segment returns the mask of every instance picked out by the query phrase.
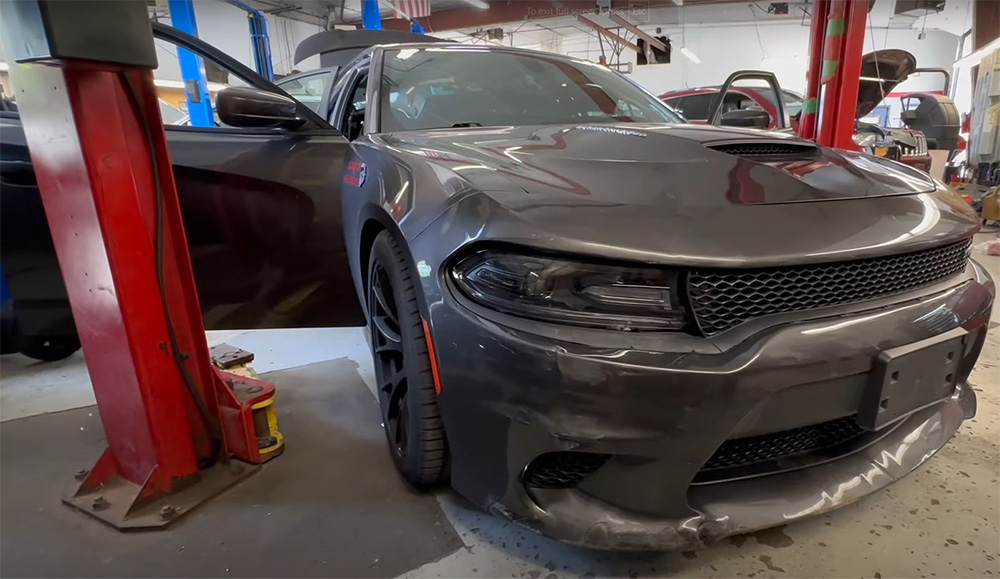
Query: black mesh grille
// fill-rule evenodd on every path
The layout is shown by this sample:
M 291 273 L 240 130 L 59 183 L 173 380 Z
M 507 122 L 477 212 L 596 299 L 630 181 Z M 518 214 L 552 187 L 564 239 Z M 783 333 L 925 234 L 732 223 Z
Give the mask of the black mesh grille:
M 957 274 L 966 269 L 970 239 L 937 248 L 898 255 L 827 264 L 747 270 L 694 270 L 689 274 L 688 289 L 694 315 L 703 333 L 712 335 L 754 318 L 770 314 L 799 311 L 857 302 L 902 292 L 940 281 Z
M 770 434 L 730 440 L 723 443 L 702 468 L 702 472 L 743 467 L 829 450 L 843 445 L 868 433 L 858 425 L 853 415 L 813 425 Z
M 523 478 L 526 485 L 531 487 L 555 489 L 568 488 L 572 487 L 599 469 L 609 459 L 611 455 L 581 452 L 552 452 L 541 455 L 531 462 L 526 470 Z
M 763 143 L 730 143 L 714 145 L 709 145 L 708 148 L 721 152 L 737 156 L 753 158 L 773 157 L 790 158 L 788 157 L 800 158 L 809 157 L 817 153 L 817 148 L 811 145 L 775 142 L 765 142 Z

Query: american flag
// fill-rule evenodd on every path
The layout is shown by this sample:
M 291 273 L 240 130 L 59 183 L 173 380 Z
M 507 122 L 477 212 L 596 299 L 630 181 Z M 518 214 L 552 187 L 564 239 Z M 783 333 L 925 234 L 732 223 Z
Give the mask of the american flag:
M 394 13 L 396 18 L 421 18 L 430 16 L 431 12 L 430 0 L 392 0 L 394 8 Z

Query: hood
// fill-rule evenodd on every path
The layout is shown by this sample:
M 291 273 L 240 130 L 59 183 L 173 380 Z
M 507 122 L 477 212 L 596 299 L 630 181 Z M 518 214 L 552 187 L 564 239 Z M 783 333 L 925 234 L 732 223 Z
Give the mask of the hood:
M 440 168 L 449 170 L 481 191 L 519 192 L 539 198 L 572 198 L 574 203 L 619 203 L 660 208 L 695 203 L 703 206 L 777 204 L 908 194 L 933 191 L 936 185 L 928 176 L 907 167 L 873 157 L 822 148 L 788 134 L 699 125 L 645 125 L 626 123 L 619 124 L 450 129 L 394 134 L 386 140 L 396 149 L 419 155 Z
M 916 69 L 916 58 L 907 51 L 896 49 L 887 49 L 872 52 L 863 56 L 862 61 L 856 118 L 864 117 L 873 111 L 887 94 L 891 93 L 896 86 L 906 80 Z
M 789 135 L 724 127 L 684 125 L 620 124 L 470 128 L 400 133 L 379 136 L 400 165 L 411 168 L 420 195 L 429 207 L 436 196 L 469 219 L 449 218 L 449 223 L 466 223 L 469 238 L 480 236 L 517 243 L 542 244 L 550 250 L 656 263 L 773 265 L 802 259 L 831 260 L 847 255 L 853 258 L 953 239 L 973 231 L 978 221 L 958 196 L 933 193 L 938 187 L 928 176 L 898 163 L 863 154 L 826 149 Z

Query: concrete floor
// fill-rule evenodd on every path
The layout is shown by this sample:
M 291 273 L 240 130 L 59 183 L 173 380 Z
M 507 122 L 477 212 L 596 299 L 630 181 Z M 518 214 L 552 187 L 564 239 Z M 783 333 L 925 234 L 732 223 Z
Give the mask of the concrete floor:
M 4 356 L 0 362 L 0 529 L 0 576 L 240 576 L 505 577 L 539 579 L 575 576 L 796 577 L 996 577 L 1000 572 L 1000 310 L 996 309 L 982 357 L 971 378 L 979 398 L 979 412 L 934 459 L 911 476 L 849 507 L 800 523 L 742 537 L 696 552 L 657 554 L 598 553 L 547 540 L 476 510 L 449 490 L 423 496 L 408 490 L 393 473 L 379 435 L 376 406 L 364 391 L 372 389 L 372 369 L 363 335 L 359 329 L 210 333 L 210 343 L 230 343 L 256 353 L 255 369 L 279 384 L 279 417 L 289 442 L 288 452 L 261 472 L 164 533 L 121 535 L 59 504 L 63 485 L 77 469 L 90 465 L 103 446 L 84 360 L 79 354 L 61 363 L 39 364 L 18 356 Z M 1000 280 L 1000 258 L 975 255 Z M 980 234 L 977 243 L 996 236 Z

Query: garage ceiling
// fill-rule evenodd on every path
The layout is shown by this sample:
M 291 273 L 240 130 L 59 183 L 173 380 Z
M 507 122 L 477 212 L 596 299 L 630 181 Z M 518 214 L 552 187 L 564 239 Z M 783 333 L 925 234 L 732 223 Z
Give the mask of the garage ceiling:
M 667 29 L 679 29 L 727 24 L 766 23 L 784 21 L 796 21 L 809 27 L 812 1 L 788 2 L 789 10 L 784 16 L 767 12 L 769 1 L 755 2 L 708 0 L 696 4 L 697 0 L 686 0 L 683 7 L 669 6 L 651 8 L 647 21 L 629 20 L 643 28 L 661 26 Z M 894 0 L 875 0 L 869 19 L 869 26 L 875 29 L 887 29 L 941 30 L 959 37 L 971 29 L 972 22 L 972 3 L 960 0 L 948 0 L 943 11 L 919 16 L 894 15 L 893 10 Z M 554 37 L 583 34 L 595 35 L 592 30 L 583 26 L 572 16 L 499 23 L 488 26 L 504 28 L 504 44 L 510 44 L 510 34 L 515 35 L 515 44 L 520 46 L 543 43 Z M 462 41 L 478 41 L 482 36 L 482 26 L 435 32 L 439 36 Z M 614 29 L 619 26 L 605 16 L 590 16 L 592 20 L 605 27 Z
M 327 23 L 331 14 L 334 22 L 344 22 L 351 23 L 361 21 L 361 0 L 249 0 L 251 4 L 267 14 L 275 14 L 312 23 Z M 432 12 L 464 7 L 472 7 L 462 0 L 430 0 Z M 387 0 L 379 0 L 381 11 L 384 19 L 393 17 L 392 10 Z
M 788 15 L 768 14 L 769 1 L 749 2 L 738 0 L 683 0 L 683 8 L 659 1 L 660 7 L 651 8 L 649 25 L 682 26 L 792 19 L 804 20 L 811 11 L 812 0 L 788 1 Z M 896 0 L 876 0 L 870 16 L 870 26 L 877 28 L 939 29 L 961 37 L 972 25 L 972 2 L 960 0 L 947 0 L 943 11 L 919 16 L 895 15 L 893 9 Z M 362 0 L 249 0 L 249 3 L 265 13 L 325 26 L 330 23 L 355 23 L 360 21 Z M 585 32 L 572 17 L 538 18 L 526 26 L 524 19 L 508 22 L 499 22 L 488 26 L 504 28 L 507 35 L 516 29 L 519 33 L 536 34 L 540 37 L 553 33 L 563 34 Z M 480 11 L 461 0 L 430 0 L 432 13 L 437 14 L 445 10 L 466 9 L 474 14 Z M 478 27 L 459 29 L 447 36 L 477 38 Z M 393 18 L 390 0 L 379 0 L 383 18 Z M 167 0 L 146 0 L 152 5 L 159 6 L 162 2 L 165 13 Z M 508 4 L 519 0 L 483 0 L 495 4 Z M 602 25 L 614 27 L 614 23 L 602 21 Z M 551 5 L 559 6 L 561 2 L 554 0 Z M 644 0 L 633 0 L 639 4 Z

